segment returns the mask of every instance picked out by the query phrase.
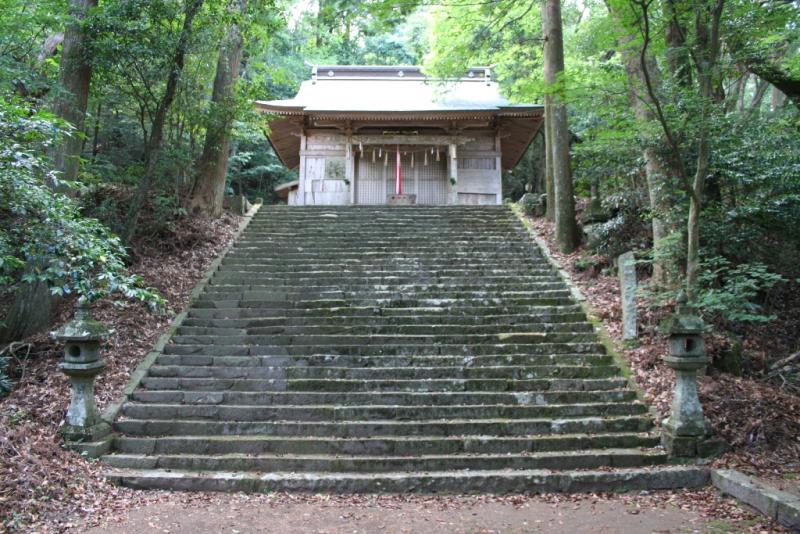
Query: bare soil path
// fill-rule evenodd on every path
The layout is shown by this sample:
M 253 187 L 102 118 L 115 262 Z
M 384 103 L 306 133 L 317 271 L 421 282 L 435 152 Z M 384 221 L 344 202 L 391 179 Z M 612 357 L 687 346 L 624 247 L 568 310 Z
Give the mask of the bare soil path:
M 674 499 L 662 494 L 603 496 L 572 496 L 558 495 L 497 497 L 477 496 L 426 497 L 418 496 L 357 496 L 227 495 L 211 495 L 183 498 L 174 493 L 172 498 L 133 509 L 117 517 L 109 517 L 93 528 L 80 531 L 92 534 L 157 533 L 184 534 L 223 533 L 412 533 L 416 534 L 435 533 L 623 533 L 764 532 L 747 512 L 729 514 L 729 519 L 721 520 L 719 515 L 710 518 L 705 507 L 691 507 L 681 496 Z

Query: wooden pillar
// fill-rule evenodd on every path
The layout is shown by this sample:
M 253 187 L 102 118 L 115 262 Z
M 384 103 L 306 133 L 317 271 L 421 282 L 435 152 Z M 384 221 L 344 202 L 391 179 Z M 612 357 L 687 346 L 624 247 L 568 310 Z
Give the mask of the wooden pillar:
M 355 204 L 355 170 L 353 149 L 352 138 L 348 135 L 346 143 L 345 166 L 345 178 L 348 184 L 350 197 L 350 204 Z
M 449 204 L 458 204 L 458 173 L 457 150 L 457 143 L 450 143 L 448 152 L 449 154 L 449 174 L 448 178 L 450 185 L 450 193 Z M 453 184 L 453 180 L 455 180 L 455 184 Z
M 501 142 L 501 138 L 499 134 L 496 134 L 495 149 L 497 154 L 496 158 L 494 178 L 497 189 L 496 192 L 496 204 L 501 206 L 503 201 L 502 196 L 502 161 Z
M 300 160 L 298 178 L 298 189 L 296 199 L 296 205 L 305 205 L 306 177 L 306 156 L 307 138 L 305 134 L 301 132 L 300 139 Z

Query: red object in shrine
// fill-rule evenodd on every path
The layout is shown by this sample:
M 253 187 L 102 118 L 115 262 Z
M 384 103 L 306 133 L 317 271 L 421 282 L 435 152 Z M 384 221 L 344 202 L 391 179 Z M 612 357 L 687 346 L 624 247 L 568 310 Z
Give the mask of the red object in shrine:
M 402 179 L 401 160 L 401 156 L 399 144 L 397 146 L 396 173 L 396 194 L 401 195 L 402 193 Z

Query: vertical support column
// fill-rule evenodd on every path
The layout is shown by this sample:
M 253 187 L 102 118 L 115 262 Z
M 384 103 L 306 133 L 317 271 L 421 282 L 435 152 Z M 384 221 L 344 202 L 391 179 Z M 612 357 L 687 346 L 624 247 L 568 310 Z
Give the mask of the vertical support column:
M 449 143 L 449 175 L 450 191 L 449 204 L 458 204 L 458 196 L 457 192 L 458 186 L 458 172 L 457 149 L 457 143 Z
M 388 155 L 384 147 L 382 150 L 382 155 L 380 160 L 380 164 L 382 168 L 382 176 L 381 195 L 382 203 L 385 204 L 387 203 L 388 193 L 388 188 L 387 183 L 389 178 L 388 169 L 388 165 L 384 165 L 384 161 L 388 161 Z
M 402 166 L 400 145 L 398 144 L 396 147 L 396 168 L 395 185 L 395 189 L 394 193 L 397 195 L 401 195 L 403 193 L 402 186 Z
M 495 179 L 496 195 L 496 204 L 501 205 L 503 201 L 502 196 L 502 163 L 501 140 L 500 135 L 497 133 L 495 143 L 495 150 L 497 154 L 496 158 L 494 178 Z
M 349 186 L 350 205 L 355 204 L 355 186 L 354 159 L 352 139 L 349 135 L 346 141 L 345 168 L 345 179 Z
M 306 177 L 306 159 L 307 137 L 302 131 L 300 137 L 300 160 L 298 178 L 298 188 L 296 200 L 296 205 L 305 205 Z
M 413 185 L 412 190 L 414 195 L 418 200 L 419 196 L 420 162 L 416 161 L 413 170 Z

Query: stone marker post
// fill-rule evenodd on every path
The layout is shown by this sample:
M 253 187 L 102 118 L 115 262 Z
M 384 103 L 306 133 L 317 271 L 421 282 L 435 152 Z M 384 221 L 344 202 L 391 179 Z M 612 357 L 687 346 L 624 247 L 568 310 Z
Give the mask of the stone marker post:
M 636 301 L 637 283 L 635 258 L 633 252 L 630 251 L 623 254 L 618 257 L 618 272 L 621 290 L 623 330 L 622 335 L 623 340 L 631 340 L 637 338 L 637 316 Z
M 94 396 L 94 379 L 105 367 L 105 363 L 99 356 L 100 341 L 107 336 L 108 331 L 103 324 L 93 319 L 89 312 L 88 303 L 80 298 L 74 318 L 51 335 L 58 340 L 64 342 L 64 361 L 58 366 L 70 379 L 72 387 L 71 402 L 67 411 L 65 424 L 61 432 L 68 443 L 94 442 L 110 432 L 109 425 L 101 420 L 96 407 Z
M 704 457 L 713 456 L 723 452 L 726 446 L 724 441 L 711 436 L 709 426 L 704 417 L 697 390 L 697 371 L 706 365 L 706 355 L 703 337 L 705 326 L 701 319 L 688 304 L 686 293 L 682 290 L 678 297 L 677 308 L 669 334 L 669 353 L 664 362 L 675 371 L 675 387 L 670 416 L 663 423 L 662 442 L 671 457 Z

